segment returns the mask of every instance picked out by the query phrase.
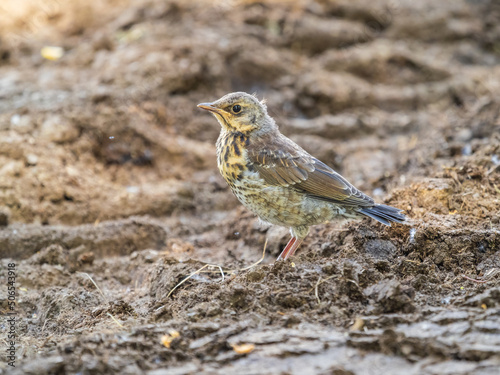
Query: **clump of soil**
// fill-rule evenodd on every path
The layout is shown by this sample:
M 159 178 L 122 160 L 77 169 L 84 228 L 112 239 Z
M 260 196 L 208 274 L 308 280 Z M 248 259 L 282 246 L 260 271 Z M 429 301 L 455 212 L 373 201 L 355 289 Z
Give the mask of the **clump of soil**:
M 452 0 L 442 2 L 340 1 L 145 1 L 46 3 L 23 8 L 5 5 L 12 15 L 0 25 L 0 268 L 17 263 L 17 368 L 8 368 L 5 351 L 0 354 L 0 370 L 15 374 L 104 373 L 109 374 L 278 373 L 359 374 L 363 373 L 494 374 L 500 366 L 500 169 L 500 55 L 496 44 L 500 12 L 494 1 L 472 2 Z M 286 229 L 265 227 L 233 197 L 216 169 L 214 144 L 220 128 L 211 116 L 197 111 L 196 104 L 239 90 L 258 93 L 286 134 L 379 201 L 404 209 L 409 218 L 408 225 L 384 226 L 371 220 L 315 226 L 292 262 L 273 262 L 289 237 Z M 55 62 L 41 58 L 40 49 L 47 44 L 64 47 L 64 55 Z M 5 294 L 0 294 L 2 310 L 7 309 Z M 0 272 L 1 285 L 7 285 L 6 273 Z M 258 262 L 266 245 L 264 261 Z

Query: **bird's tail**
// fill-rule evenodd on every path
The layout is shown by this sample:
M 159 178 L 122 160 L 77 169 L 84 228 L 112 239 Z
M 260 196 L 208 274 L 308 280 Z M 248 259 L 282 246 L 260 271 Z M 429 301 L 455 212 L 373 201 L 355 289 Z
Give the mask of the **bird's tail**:
M 397 208 L 381 204 L 376 204 L 375 206 L 361 209 L 358 211 L 362 214 L 372 218 L 386 225 L 391 226 L 391 222 L 403 223 L 407 220 L 405 216 L 402 212 L 404 211 Z

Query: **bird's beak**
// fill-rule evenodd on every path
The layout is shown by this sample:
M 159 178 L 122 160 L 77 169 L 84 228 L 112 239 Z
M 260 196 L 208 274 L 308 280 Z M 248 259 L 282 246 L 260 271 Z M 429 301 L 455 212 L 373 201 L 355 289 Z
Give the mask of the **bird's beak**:
M 198 107 L 205 110 L 221 115 L 226 114 L 227 112 L 221 109 L 214 106 L 213 105 L 212 103 L 201 103 L 196 106 Z

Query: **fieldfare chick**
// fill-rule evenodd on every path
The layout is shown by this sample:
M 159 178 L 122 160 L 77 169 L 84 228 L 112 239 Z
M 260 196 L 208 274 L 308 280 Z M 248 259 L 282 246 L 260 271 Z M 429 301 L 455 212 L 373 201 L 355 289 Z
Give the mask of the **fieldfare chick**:
M 400 209 L 377 203 L 370 197 L 358 190 L 339 174 L 304 150 L 290 139 L 281 134 L 273 118 L 268 115 L 266 105 L 253 96 L 243 92 L 234 92 L 226 95 L 211 103 L 202 103 L 197 106 L 213 113 L 222 127 L 216 144 L 218 169 L 240 202 L 266 222 L 290 228 L 292 237 L 278 258 L 278 260 L 292 256 L 309 232 L 309 226 L 339 219 L 353 219 L 368 216 L 390 227 L 391 222 L 403 223 L 405 218 Z

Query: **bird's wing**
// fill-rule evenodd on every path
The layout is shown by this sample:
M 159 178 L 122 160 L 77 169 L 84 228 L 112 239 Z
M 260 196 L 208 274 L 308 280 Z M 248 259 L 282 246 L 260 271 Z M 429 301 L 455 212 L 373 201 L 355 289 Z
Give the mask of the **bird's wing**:
M 249 148 L 247 155 L 253 168 L 268 184 L 278 186 L 290 186 L 305 193 L 314 198 L 352 206 L 370 207 L 374 205 L 373 199 L 358 190 L 339 174 L 325 164 L 310 155 L 284 136 L 279 142 L 266 143 L 260 147 Z

